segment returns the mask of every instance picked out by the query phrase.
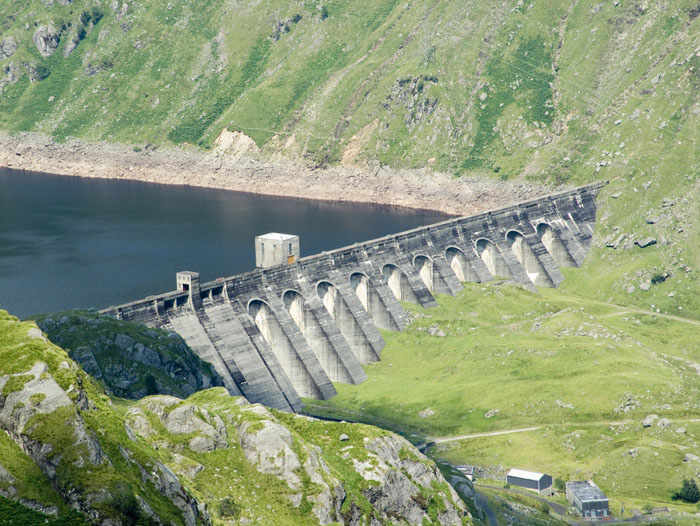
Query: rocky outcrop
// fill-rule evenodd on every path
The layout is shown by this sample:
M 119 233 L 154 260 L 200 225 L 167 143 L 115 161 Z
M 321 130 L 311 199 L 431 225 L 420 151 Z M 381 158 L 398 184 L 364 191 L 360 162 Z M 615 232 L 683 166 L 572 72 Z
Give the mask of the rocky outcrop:
M 385 523 L 415 525 L 431 524 L 462 525 L 468 513 L 457 495 L 446 482 L 435 465 L 404 439 L 389 433 L 377 433 L 373 428 L 351 424 L 338 425 L 303 416 L 280 413 L 257 404 L 249 404 L 244 398 L 230 398 L 223 388 L 198 394 L 184 401 L 164 396 L 149 397 L 137 403 L 127 414 L 127 425 L 139 436 L 160 449 L 172 452 L 167 468 L 182 475 L 182 483 L 203 492 L 209 478 L 218 478 L 219 467 L 214 475 L 205 458 L 220 447 L 199 450 L 191 446 L 194 438 L 207 437 L 215 443 L 217 439 L 228 446 L 217 454 L 227 469 L 234 467 L 245 472 L 251 468 L 265 478 L 266 491 L 286 497 L 286 506 L 310 511 L 304 524 L 341 524 L 349 526 Z M 346 477 L 353 471 L 356 475 L 352 482 Z M 271 514 L 267 520 L 273 524 L 277 519 Z M 245 466 L 236 463 L 235 458 L 243 459 Z
M 27 465 L 36 470 L 32 480 L 42 473 L 57 495 L 48 503 L 22 493 L 24 470 L 17 469 L 17 459 L 0 467 L 0 495 L 45 514 L 61 515 L 56 499 L 81 512 L 90 522 L 102 526 L 125 526 L 132 523 L 206 526 L 216 522 L 224 524 L 341 524 L 347 526 L 391 524 L 419 525 L 430 524 L 461 525 L 469 514 L 433 464 L 404 439 L 369 426 L 324 422 L 304 416 L 280 412 L 230 396 L 224 386 L 199 392 L 184 400 L 168 395 L 149 396 L 124 409 L 111 401 L 87 375 L 31 323 L 10 319 L 0 310 L 0 427 L 14 442 Z M 133 342 L 113 334 L 111 340 L 131 349 Z
M 37 49 L 42 57 L 50 57 L 56 50 L 60 41 L 60 33 L 57 31 L 52 22 L 47 25 L 40 25 L 34 33 L 33 36 L 33 41 Z
M 11 57 L 15 52 L 17 48 L 17 42 L 13 36 L 9 36 L 3 38 L 0 42 L 0 60 L 6 59 Z
M 234 158 L 249 157 L 254 157 L 260 154 L 260 150 L 253 139 L 241 132 L 224 129 L 214 141 L 214 151 L 218 154 L 226 154 Z
M 200 360 L 177 334 L 148 328 L 134 323 L 117 320 L 91 312 L 74 311 L 38 317 L 37 323 L 47 334 L 51 341 L 67 349 L 71 358 L 77 361 L 86 372 L 103 383 L 107 391 L 123 398 L 136 399 L 155 394 L 165 394 L 184 398 L 199 390 L 223 385 L 221 378 L 209 364 Z

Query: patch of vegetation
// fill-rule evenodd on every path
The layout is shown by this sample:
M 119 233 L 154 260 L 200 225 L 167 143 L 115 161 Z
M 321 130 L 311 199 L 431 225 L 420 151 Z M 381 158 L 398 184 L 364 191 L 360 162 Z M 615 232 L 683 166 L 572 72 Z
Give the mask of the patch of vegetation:
M 694 479 L 684 479 L 681 489 L 675 492 L 672 496 L 672 500 L 679 500 L 688 503 L 694 504 L 700 501 L 700 492 Z
M 431 437 L 450 436 L 541 426 L 536 431 L 458 441 L 441 445 L 432 454 L 458 464 L 515 467 L 549 473 L 559 479 L 592 478 L 612 498 L 627 501 L 650 499 L 662 506 L 692 470 L 679 451 L 691 445 L 698 428 L 692 421 L 696 410 L 687 394 L 698 390 L 697 372 L 691 364 L 700 362 L 700 347 L 695 338 L 696 324 L 660 316 L 549 289 L 531 293 L 514 286 L 499 284 L 465 284 L 465 290 L 456 297 L 438 297 L 439 308 L 426 310 L 405 304 L 415 320 L 404 333 L 383 332 L 387 345 L 382 352 L 382 361 L 366 366 L 369 380 L 360 386 L 336 385 L 339 395 L 327 401 L 305 400 L 307 413 L 367 422 L 405 433 Z M 668 428 L 642 428 L 641 421 L 652 412 L 672 421 Z M 437 326 L 445 333 L 445 337 L 431 336 L 428 328 Z M 436 414 L 421 419 L 419 413 L 429 406 Z M 637 448 L 634 458 L 628 452 Z
M 2 394 L 5 398 L 9 395 L 14 392 L 21 391 L 23 388 L 25 383 L 35 378 L 31 375 L 18 375 L 16 376 L 11 376 L 7 381 L 3 387 Z
M 48 517 L 41 513 L 28 508 L 16 502 L 9 500 L 4 497 L 0 496 L 0 526 L 87 526 L 90 524 L 85 517 L 73 510 L 63 513 L 58 518 Z

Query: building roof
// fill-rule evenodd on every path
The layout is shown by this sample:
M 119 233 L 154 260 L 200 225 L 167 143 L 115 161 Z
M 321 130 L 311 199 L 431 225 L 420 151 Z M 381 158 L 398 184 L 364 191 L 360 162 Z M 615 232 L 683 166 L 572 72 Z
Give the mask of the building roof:
M 544 477 L 545 475 L 541 473 L 534 472 L 517 469 L 513 468 L 508 472 L 507 476 L 515 477 L 529 480 L 538 481 Z
M 257 237 L 268 239 L 279 241 L 283 241 L 292 239 L 298 237 L 298 236 L 280 233 L 268 233 L 259 236 Z
M 599 501 L 607 501 L 608 499 L 606 495 L 591 481 L 578 481 L 574 482 L 568 482 L 567 486 L 580 502 Z

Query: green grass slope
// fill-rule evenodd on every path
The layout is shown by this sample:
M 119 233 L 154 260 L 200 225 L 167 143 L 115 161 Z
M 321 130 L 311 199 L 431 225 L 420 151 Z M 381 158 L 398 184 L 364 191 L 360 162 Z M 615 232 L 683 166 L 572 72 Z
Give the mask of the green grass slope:
M 686 453 L 697 454 L 700 434 L 698 395 L 700 387 L 700 345 L 697 338 L 700 322 L 584 298 L 557 290 L 541 289 L 535 294 L 507 284 L 468 284 L 457 297 L 439 297 L 439 308 L 428 310 L 407 306 L 415 317 L 409 329 L 402 333 L 383 332 L 388 344 L 382 353 L 382 361 L 367 366 L 369 380 L 360 386 L 337 385 L 339 396 L 324 402 L 308 400 L 306 408 L 309 413 L 365 421 L 418 436 L 453 437 L 535 427 L 528 432 L 438 442 L 434 454 L 458 464 L 472 464 L 493 469 L 516 467 L 544 472 L 566 480 L 593 478 L 618 506 L 620 500 L 640 506 L 646 503 L 672 505 L 672 492 L 679 488 L 684 478 L 696 476 L 698 462 L 686 460 Z M 641 422 L 651 413 L 660 417 L 648 428 Z M 567 270 L 568 279 L 581 270 Z
M 606 159 L 601 175 L 647 171 L 684 159 L 675 171 L 690 167 L 688 144 L 697 125 L 698 59 L 699 33 L 697 0 L 681 0 L 669 3 L 568 1 L 538 2 L 509 1 L 417 2 L 333 0 L 300 3 L 280 0 L 252 4 L 214 0 L 171 2 L 165 1 L 112 3 L 95 0 L 77 0 L 71 3 L 12 0 L 0 6 L 0 34 L 17 42 L 17 51 L 1 60 L 0 128 L 11 131 L 38 130 L 60 139 L 70 136 L 138 144 L 198 144 L 208 148 L 223 128 L 243 131 L 268 153 L 284 151 L 295 157 L 303 154 L 318 162 L 378 162 L 394 166 L 429 167 L 458 174 L 475 173 L 510 178 L 524 174 L 537 179 L 586 181 L 599 177 L 596 164 Z M 60 39 L 55 53 L 43 58 L 33 41 L 36 30 L 51 23 Z

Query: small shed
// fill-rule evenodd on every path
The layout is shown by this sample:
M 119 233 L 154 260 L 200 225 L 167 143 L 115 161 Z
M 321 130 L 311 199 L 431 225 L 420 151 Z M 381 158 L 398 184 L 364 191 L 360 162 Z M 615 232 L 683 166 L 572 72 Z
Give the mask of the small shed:
M 255 237 L 255 243 L 256 266 L 262 268 L 285 264 L 293 264 L 300 258 L 299 237 L 295 235 L 284 234 L 280 233 L 269 233 Z
M 566 483 L 566 495 L 567 499 L 579 512 L 583 518 L 595 519 L 598 518 L 605 518 L 610 516 L 608 498 L 598 487 L 593 481 L 575 481 Z
M 506 482 L 511 485 L 521 487 L 542 494 L 551 494 L 552 482 L 552 478 L 550 475 L 534 472 L 517 469 L 514 468 L 509 471 L 506 477 Z

